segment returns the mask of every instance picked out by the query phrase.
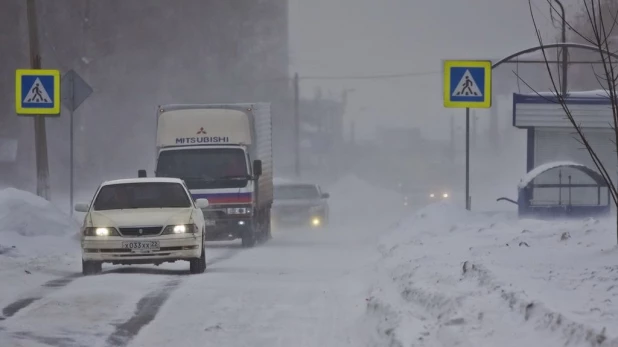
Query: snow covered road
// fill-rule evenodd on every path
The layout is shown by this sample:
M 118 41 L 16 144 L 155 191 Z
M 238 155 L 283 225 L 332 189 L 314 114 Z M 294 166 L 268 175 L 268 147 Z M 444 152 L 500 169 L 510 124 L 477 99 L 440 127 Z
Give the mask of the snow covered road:
M 367 283 L 364 277 L 367 268 L 378 260 L 379 254 L 375 246 L 381 233 L 403 212 L 395 207 L 378 218 L 365 218 L 374 207 L 364 206 L 362 196 L 378 194 L 361 190 L 356 183 L 330 193 L 336 198 L 346 195 L 346 200 L 332 206 L 333 223 L 326 229 L 277 230 L 272 241 L 251 249 L 241 248 L 239 242 L 209 243 L 207 251 L 207 272 L 200 275 L 188 275 L 188 264 L 183 262 L 158 266 L 105 266 L 102 275 L 81 277 L 78 243 L 69 245 L 69 251 L 59 254 L 24 257 L 2 258 L 0 276 L 5 284 L 0 291 L 0 346 L 114 346 L 363 346 L 364 337 L 358 330 L 358 318 L 365 316 Z M 349 191 L 359 194 L 358 198 L 350 197 Z M 382 198 L 398 202 L 397 197 Z M 16 254 L 23 244 L 19 239 Z M 0 238 L 0 244 L 9 242 Z

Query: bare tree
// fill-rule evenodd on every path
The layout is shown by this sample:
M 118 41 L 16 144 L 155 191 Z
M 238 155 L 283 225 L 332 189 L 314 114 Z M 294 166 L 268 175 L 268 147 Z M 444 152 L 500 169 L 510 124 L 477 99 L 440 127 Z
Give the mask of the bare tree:
M 592 75 L 604 92 L 601 96 L 607 98 L 611 107 L 613 118 L 608 125 L 613 131 L 613 144 L 618 157 L 618 104 L 617 93 L 618 73 L 616 65 L 618 62 L 611 50 L 612 40 L 618 38 L 613 32 L 618 24 L 618 7 L 615 0 L 582 0 L 583 4 L 582 12 L 576 17 L 577 25 L 567 23 L 567 27 L 582 41 L 594 47 L 594 55 L 598 62 L 592 69 Z M 615 180 L 616 167 L 602 161 L 600 157 L 589 141 L 581 124 L 581 120 L 575 119 L 567 101 L 568 95 L 565 90 L 563 94 L 558 91 L 563 77 L 559 70 L 555 71 L 551 68 L 547 50 L 542 50 L 546 68 L 552 85 L 552 92 L 564 111 L 566 117 L 575 130 L 575 139 L 585 148 L 608 187 L 614 206 L 618 207 L 618 192 Z M 529 1 L 530 12 L 539 44 L 543 46 L 543 40 L 533 13 L 532 0 Z M 548 0 L 549 5 L 554 9 L 553 0 Z M 616 231 L 618 236 L 618 218 L 617 220 Z

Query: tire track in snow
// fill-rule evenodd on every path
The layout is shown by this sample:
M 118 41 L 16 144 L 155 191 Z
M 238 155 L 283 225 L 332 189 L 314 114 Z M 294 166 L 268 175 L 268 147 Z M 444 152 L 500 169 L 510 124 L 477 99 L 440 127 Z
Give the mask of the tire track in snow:
M 161 287 L 149 293 L 138 301 L 134 315 L 124 322 L 116 326 L 115 331 L 105 340 L 108 347 L 121 347 L 125 346 L 138 334 L 140 330 L 154 320 L 160 309 L 169 298 L 173 291 L 181 285 L 183 279 L 174 279 L 167 282 Z M 208 266 L 227 260 L 240 253 L 242 249 L 231 249 L 218 256 L 211 258 L 207 263 Z
M 79 273 L 73 273 L 69 275 L 48 281 L 41 285 L 42 289 L 35 291 L 27 296 L 14 301 L 2 309 L 2 316 L 0 316 L 0 322 L 8 319 L 12 317 L 20 311 L 37 301 L 42 299 L 52 293 L 65 287 L 75 280 L 83 276 Z M 113 273 L 130 273 L 134 272 L 154 274 L 170 274 L 174 273 L 178 275 L 185 275 L 187 272 L 179 272 L 176 270 L 169 270 L 153 268 L 120 268 L 106 271 L 102 274 Z M 232 248 L 222 254 L 211 258 L 206 265 L 212 265 L 231 258 L 241 252 L 242 248 Z
M 115 330 L 106 340 L 107 346 L 111 346 L 116 347 L 125 346 L 138 334 L 140 330 L 154 319 L 162 305 L 166 302 L 172 292 L 182 284 L 182 279 L 174 279 L 169 281 L 160 288 L 151 292 L 138 301 L 134 315 L 123 323 L 117 325 Z
M 65 287 L 80 276 L 80 274 L 75 273 L 70 275 L 48 281 L 41 285 L 42 289 L 15 301 L 6 306 L 2 310 L 2 316 L 0 316 L 0 322 L 10 318 L 23 309 L 53 292 Z

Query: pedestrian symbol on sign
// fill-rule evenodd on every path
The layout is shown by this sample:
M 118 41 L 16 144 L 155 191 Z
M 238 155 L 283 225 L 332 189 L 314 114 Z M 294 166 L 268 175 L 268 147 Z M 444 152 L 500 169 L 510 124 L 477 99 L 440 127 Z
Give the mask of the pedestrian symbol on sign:
M 23 101 L 25 103 L 50 103 L 51 99 L 49 95 L 45 89 L 39 78 L 36 79 Z
M 482 93 L 478 87 L 472 75 L 469 70 L 466 70 L 460 81 L 454 91 L 452 96 L 482 96 Z

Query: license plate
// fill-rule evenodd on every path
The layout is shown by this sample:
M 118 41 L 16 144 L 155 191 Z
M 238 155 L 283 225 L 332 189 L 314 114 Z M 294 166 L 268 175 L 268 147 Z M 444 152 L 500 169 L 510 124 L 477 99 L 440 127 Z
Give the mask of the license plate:
M 158 241 L 134 241 L 130 242 L 123 242 L 122 244 L 122 248 L 129 249 L 133 251 L 134 252 L 140 252 L 158 250 L 160 249 L 160 242 Z
M 214 220 L 205 220 L 205 225 L 208 226 L 214 226 L 216 225 L 216 221 Z

